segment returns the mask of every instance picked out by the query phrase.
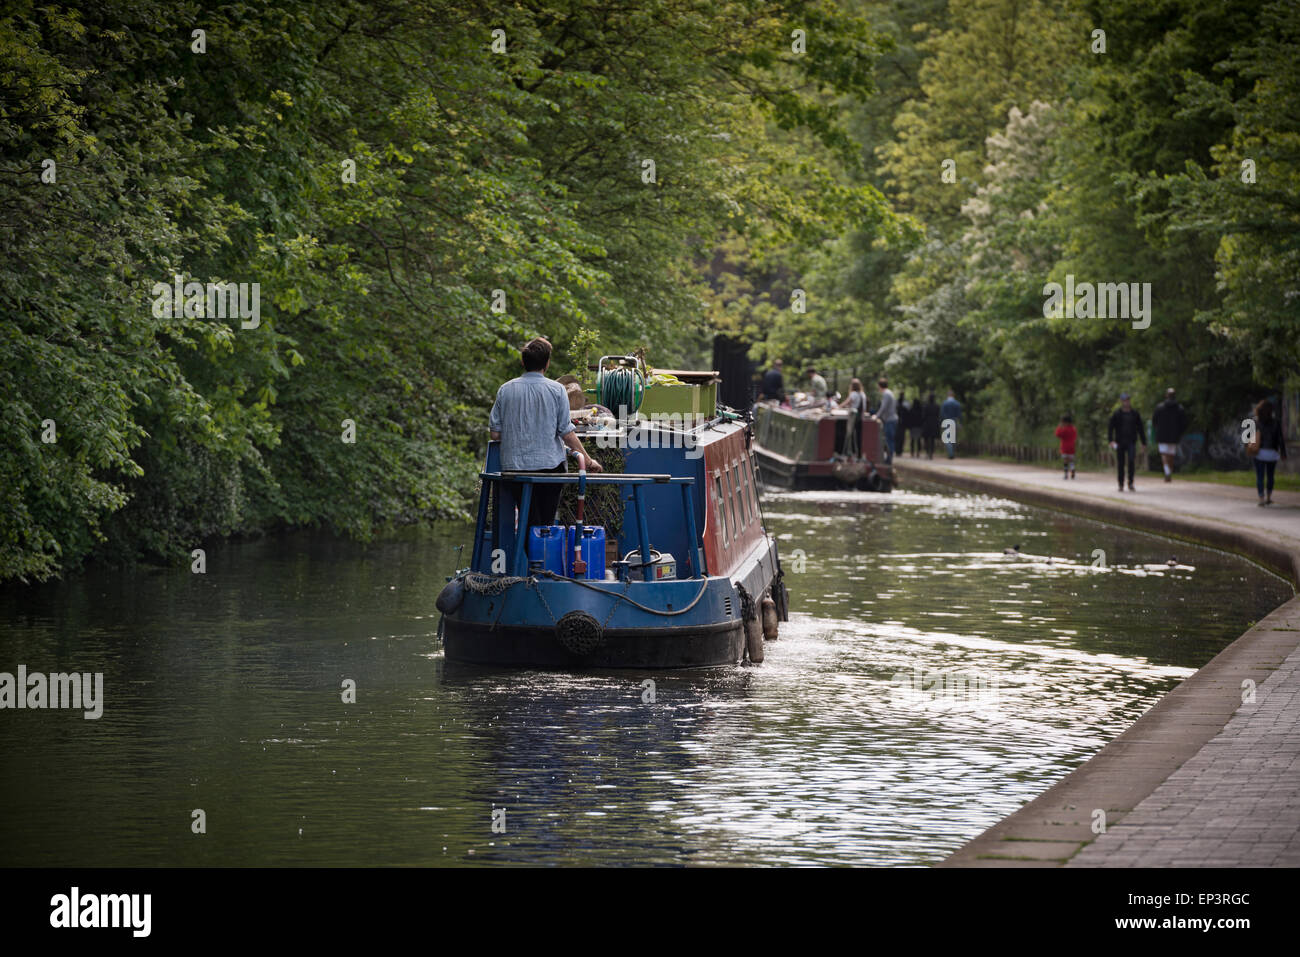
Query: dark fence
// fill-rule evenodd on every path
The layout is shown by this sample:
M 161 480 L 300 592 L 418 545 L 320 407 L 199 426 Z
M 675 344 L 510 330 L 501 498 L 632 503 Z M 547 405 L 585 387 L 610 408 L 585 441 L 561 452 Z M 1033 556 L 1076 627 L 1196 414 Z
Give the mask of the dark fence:
M 1058 446 L 1030 445 L 1003 443 L 963 442 L 958 441 L 957 451 L 960 456 L 993 457 L 1004 458 L 1019 462 L 1061 464 L 1061 457 Z M 1076 467 L 1103 466 L 1114 467 L 1116 463 L 1115 453 L 1107 447 L 1097 450 L 1089 449 L 1080 445 L 1076 453 Z M 1152 468 L 1159 469 L 1159 458 L 1152 449 L 1150 456 L 1155 462 Z

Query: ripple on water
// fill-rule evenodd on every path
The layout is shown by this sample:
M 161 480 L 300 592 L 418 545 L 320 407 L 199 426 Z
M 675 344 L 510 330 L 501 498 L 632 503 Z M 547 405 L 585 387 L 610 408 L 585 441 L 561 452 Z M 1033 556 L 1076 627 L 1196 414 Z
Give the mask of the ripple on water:
M 1232 557 L 1179 544 L 1174 565 L 1165 541 L 984 496 L 910 490 L 892 493 L 777 493 L 764 496 L 765 519 L 780 541 L 793 612 L 761 666 L 659 674 L 491 671 L 449 664 L 434 643 L 432 602 L 468 533 L 460 527 L 365 546 L 304 534 L 229 546 L 210 558 L 208 580 L 197 589 L 188 574 L 92 571 L 82 580 L 0 595 L 0 622 L 15 658 L 33 669 L 52 663 L 105 671 L 109 699 L 101 722 L 63 722 L 16 712 L 0 728 L 6 759 L 0 777 L 0 862 L 67 864 L 488 864 L 495 863 L 926 864 L 936 861 L 1067 774 L 1291 591 L 1284 583 Z M 177 827 L 175 808 L 205 807 L 212 825 L 202 842 L 188 840 L 188 817 Z M 342 679 L 357 681 L 357 704 L 341 705 Z

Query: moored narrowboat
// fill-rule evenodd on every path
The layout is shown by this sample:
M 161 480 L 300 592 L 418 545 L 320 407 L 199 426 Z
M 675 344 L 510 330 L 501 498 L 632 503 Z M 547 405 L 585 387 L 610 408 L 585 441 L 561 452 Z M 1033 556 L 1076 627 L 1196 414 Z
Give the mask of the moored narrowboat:
M 852 429 L 853 416 L 846 410 L 815 407 L 792 409 L 765 402 L 754 407 L 754 450 L 764 483 L 787 489 L 850 489 L 890 492 L 896 482 L 893 467 L 885 461 L 882 422 L 873 415 L 860 415 L 857 430 Z
M 597 398 L 624 415 L 619 420 L 604 416 L 596 431 L 582 435 L 588 447 L 617 450 L 623 469 L 598 474 L 502 472 L 497 442 L 490 443 L 484 469 L 470 566 L 455 573 L 437 600 L 447 660 L 492 665 L 561 668 L 682 668 L 720 666 L 762 660 L 764 633 L 774 638 L 778 621 L 788 620 L 787 598 L 775 539 L 764 529 L 748 422 L 727 411 L 645 418 L 630 407 L 635 390 L 620 393 L 616 402 L 598 391 Z M 565 495 L 578 501 L 576 520 L 547 527 L 518 527 L 518 516 L 528 516 L 533 490 L 541 483 L 565 484 Z M 675 388 L 707 388 L 709 380 L 680 375 Z M 583 504 L 600 497 L 605 505 L 594 515 L 584 513 Z

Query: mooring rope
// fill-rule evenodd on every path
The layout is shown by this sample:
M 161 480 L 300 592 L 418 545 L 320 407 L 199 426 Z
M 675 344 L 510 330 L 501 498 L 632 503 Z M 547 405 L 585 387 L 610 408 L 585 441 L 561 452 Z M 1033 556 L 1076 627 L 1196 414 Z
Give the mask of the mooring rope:
M 558 581 L 569 582 L 615 599 L 611 610 L 624 601 L 641 610 L 657 616 L 673 617 L 686 613 L 695 607 L 703 597 L 708 585 L 707 578 L 702 582 L 700 590 L 688 605 L 679 610 L 671 611 L 652 608 L 628 597 L 627 592 L 632 580 L 626 583 L 622 593 L 616 596 L 583 580 L 567 578 L 548 570 L 542 570 L 539 575 Z M 477 594 L 492 597 L 500 595 L 515 585 L 522 583 L 535 588 L 538 580 L 536 576 L 525 577 L 511 576 L 493 576 L 480 573 L 467 573 L 463 578 L 466 588 Z M 553 623 L 557 621 L 539 588 L 537 592 Z
M 706 578 L 702 583 L 699 591 L 695 597 L 688 605 L 681 609 L 673 611 L 658 610 L 642 604 L 623 595 L 619 599 L 650 614 L 667 617 L 674 617 L 690 611 L 702 598 L 707 588 L 708 582 Z M 549 571 L 542 571 L 542 575 L 561 581 L 570 581 L 575 584 L 598 592 L 605 595 L 611 594 L 604 589 L 598 588 L 580 579 L 568 579 Z
M 490 597 L 500 595 L 516 584 L 528 582 L 529 578 L 513 576 L 505 576 L 501 577 L 477 573 L 467 573 L 463 578 L 463 582 L 468 589 L 476 594 Z

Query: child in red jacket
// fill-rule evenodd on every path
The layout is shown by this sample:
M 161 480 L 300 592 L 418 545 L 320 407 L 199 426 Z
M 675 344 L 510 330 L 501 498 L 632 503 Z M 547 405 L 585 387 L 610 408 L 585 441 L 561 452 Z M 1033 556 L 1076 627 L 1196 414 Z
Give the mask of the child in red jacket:
M 1061 416 L 1061 424 L 1055 429 L 1055 436 L 1059 438 L 1064 471 L 1063 479 L 1075 479 L 1075 459 L 1077 431 L 1072 422 L 1072 417 L 1069 413 Z

